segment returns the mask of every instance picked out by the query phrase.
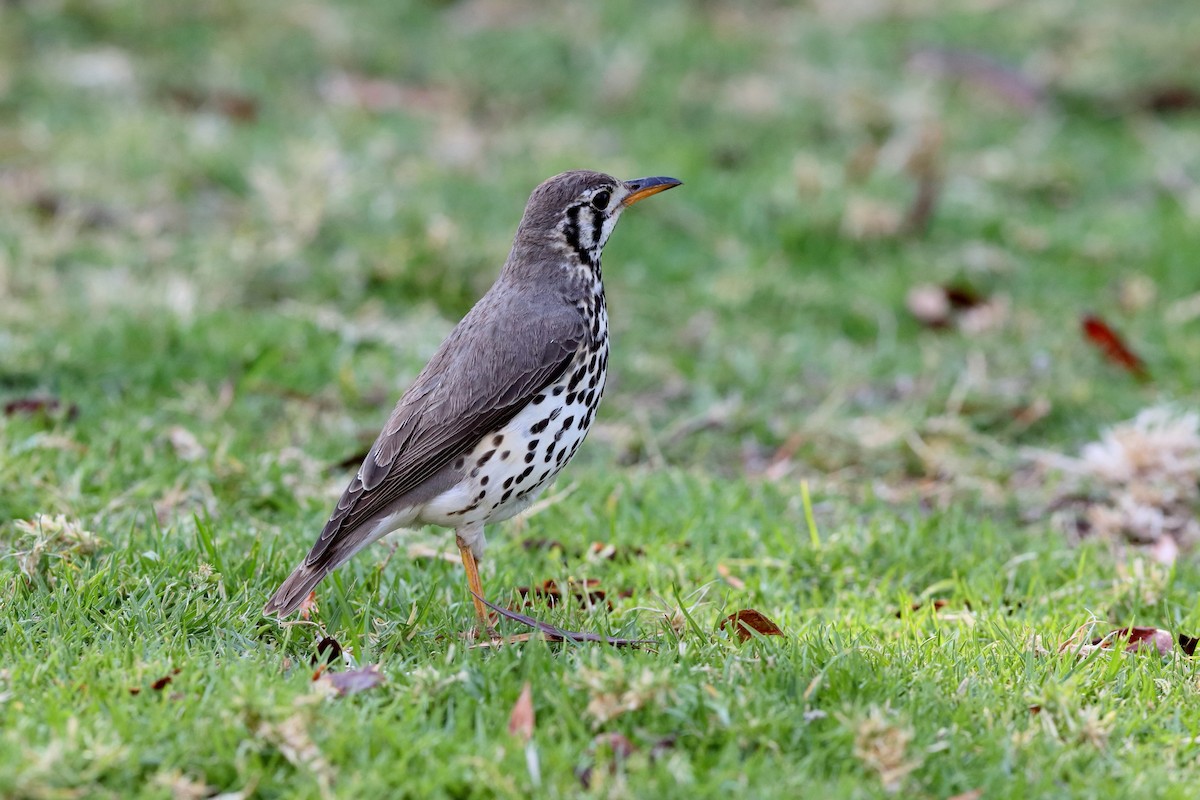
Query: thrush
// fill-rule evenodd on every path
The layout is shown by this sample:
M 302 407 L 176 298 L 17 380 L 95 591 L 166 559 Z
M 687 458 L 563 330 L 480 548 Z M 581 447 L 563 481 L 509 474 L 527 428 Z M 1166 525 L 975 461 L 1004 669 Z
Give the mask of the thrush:
M 593 423 L 604 390 L 609 356 L 608 317 L 601 271 L 601 252 L 623 211 L 638 201 L 681 184 L 676 178 L 654 177 L 623 181 L 595 171 L 570 171 L 548 179 L 532 191 L 500 277 L 449 335 L 401 398 L 305 559 L 283 583 L 264 608 L 264 614 L 282 617 L 294 612 L 323 578 L 371 543 L 394 530 L 430 524 L 454 529 L 481 630 L 491 630 L 477 565 L 486 548 L 485 525 L 510 518 L 529 506 L 573 457 Z

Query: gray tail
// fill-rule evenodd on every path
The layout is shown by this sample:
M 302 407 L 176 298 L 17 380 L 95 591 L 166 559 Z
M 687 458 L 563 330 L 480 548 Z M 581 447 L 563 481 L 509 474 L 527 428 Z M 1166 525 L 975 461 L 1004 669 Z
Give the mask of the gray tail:
M 298 609 L 316 585 L 330 572 L 332 568 L 310 566 L 302 563 L 283 583 L 265 606 L 263 610 L 264 615 L 282 618 L 288 616 Z
M 311 564 L 312 552 L 283 583 L 262 610 L 264 615 L 282 618 L 296 611 L 320 581 L 362 549 L 380 537 L 383 532 L 360 526 L 357 530 L 340 534 L 319 551 Z

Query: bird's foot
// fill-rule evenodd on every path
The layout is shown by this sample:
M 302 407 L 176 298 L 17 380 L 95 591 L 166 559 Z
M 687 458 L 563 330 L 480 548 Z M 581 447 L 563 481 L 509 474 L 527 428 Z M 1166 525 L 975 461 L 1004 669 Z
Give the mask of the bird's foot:
M 503 608 L 492 603 L 477 594 L 477 599 L 500 616 L 531 627 L 541 632 L 544 637 L 552 641 L 597 642 L 619 647 L 636 646 L 651 644 L 657 644 L 657 640 L 615 638 L 593 633 L 568 631 L 526 615 Z M 526 641 L 531 637 L 528 633 L 511 638 L 515 641 Z

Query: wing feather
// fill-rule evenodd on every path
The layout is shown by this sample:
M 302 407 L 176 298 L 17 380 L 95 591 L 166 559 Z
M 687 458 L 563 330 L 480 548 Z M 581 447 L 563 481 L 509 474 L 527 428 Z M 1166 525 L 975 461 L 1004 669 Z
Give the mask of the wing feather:
M 316 543 L 304 561 L 309 568 L 320 563 L 333 542 L 387 512 L 399 498 L 412 491 L 461 454 L 471 449 L 483 436 L 509 422 L 537 392 L 555 382 L 567 368 L 589 331 L 577 309 L 565 303 L 548 313 L 545 299 L 509 293 L 507 302 L 497 302 L 490 292 L 457 326 L 399 402 L 356 475 L 342 495 Z M 522 328 L 513 330 L 513 319 L 523 320 Z

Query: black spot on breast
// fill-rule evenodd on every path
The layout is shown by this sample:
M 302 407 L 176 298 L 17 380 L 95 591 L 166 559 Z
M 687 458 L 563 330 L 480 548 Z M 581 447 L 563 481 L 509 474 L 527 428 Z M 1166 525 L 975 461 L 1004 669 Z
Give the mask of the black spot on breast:
M 551 419 L 548 417 L 530 426 L 530 432 L 536 434 L 541 433 L 548 425 Z
M 555 460 L 557 464 L 561 464 L 568 456 L 566 449 L 558 452 Z
M 478 477 L 480 469 L 477 467 L 473 469 L 472 469 L 470 473 L 470 477 L 473 478 Z
M 576 369 L 567 385 L 568 391 L 574 391 L 583 378 L 586 373 L 583 367 L 581 367 Z
M 510 450 L 504 450 L 500 455 L 500 460 L 506 460 L 510 456 L 511 452 Z
M 552 388 L 552 394 L 557 397 L 557 396 L 561 396 L 565 389 L 563 385 L 559 384 Z
M 515 479 L 515 476 L 509 476 L 503 483 L 503 488 L 507 489 L 511 487 Z
M 555 420 L 561 413 L 564 407 L 560 405 L 553 410 L 549 416 L 549 420 Z
M 512 494 L 513 489 L 509 488 L 511 489 L 506 490 L 502 496 L 500 502 L 503 503 L 507 502 Z
M 539 393 L 532 398 L 531 403 L 535 405 L 542 403 L 545 399 L 545 394 Z
M 502 434 L 497 434 L 492 441 L 493 445 L 497 447 L 503 443 L 504 438 Z
M 596 395 L 594 389 L 589 391 L 585 396 L 583 401 L 585 406 L 591 407 L 595 405 Z
M 481 490 L 477 496 L 475 501 L 482 501 L 486 496 L 486 490 Z
M 568 393 L 565 399 L 565 403 L 568 405 L 574 404 L 577 396 L 576 392 L 573 391 Z
M 533 466 L 529 466 L 521 473 L 517 477 L 517 483 L 519 484 L 523 482 L 532 472 L 534 468 Z
M 486 486 L 489 482 L 491 476 L 484 475 L 479 482 L 480 486 Z
M 564 431 L 570 429 L 576 418 L 572 415 L 567 417 L 563 422 L 561 428 Z
M 459 456 L 454 463 L 454 469 L 458 470 L 462 469 L 465 465 L 465 456 Z
M 492 457 L 495 453 L 494 449 L 486 452 L 478 459 L 477 464 L 478 467 L 482 467 L 487 464 Z
M 535 457 L 535 453 L 529 451 L 526 455 L 524 460 L 527 464 L 532 462 Z
M 539 483 L 545 481 L 548 476 L 550 471 L 546 469 L 541 475 L 538 480 Z
M 527 449 L 530 451 L 535 451 L 540 440 L 535 438 L 529 441 Z

